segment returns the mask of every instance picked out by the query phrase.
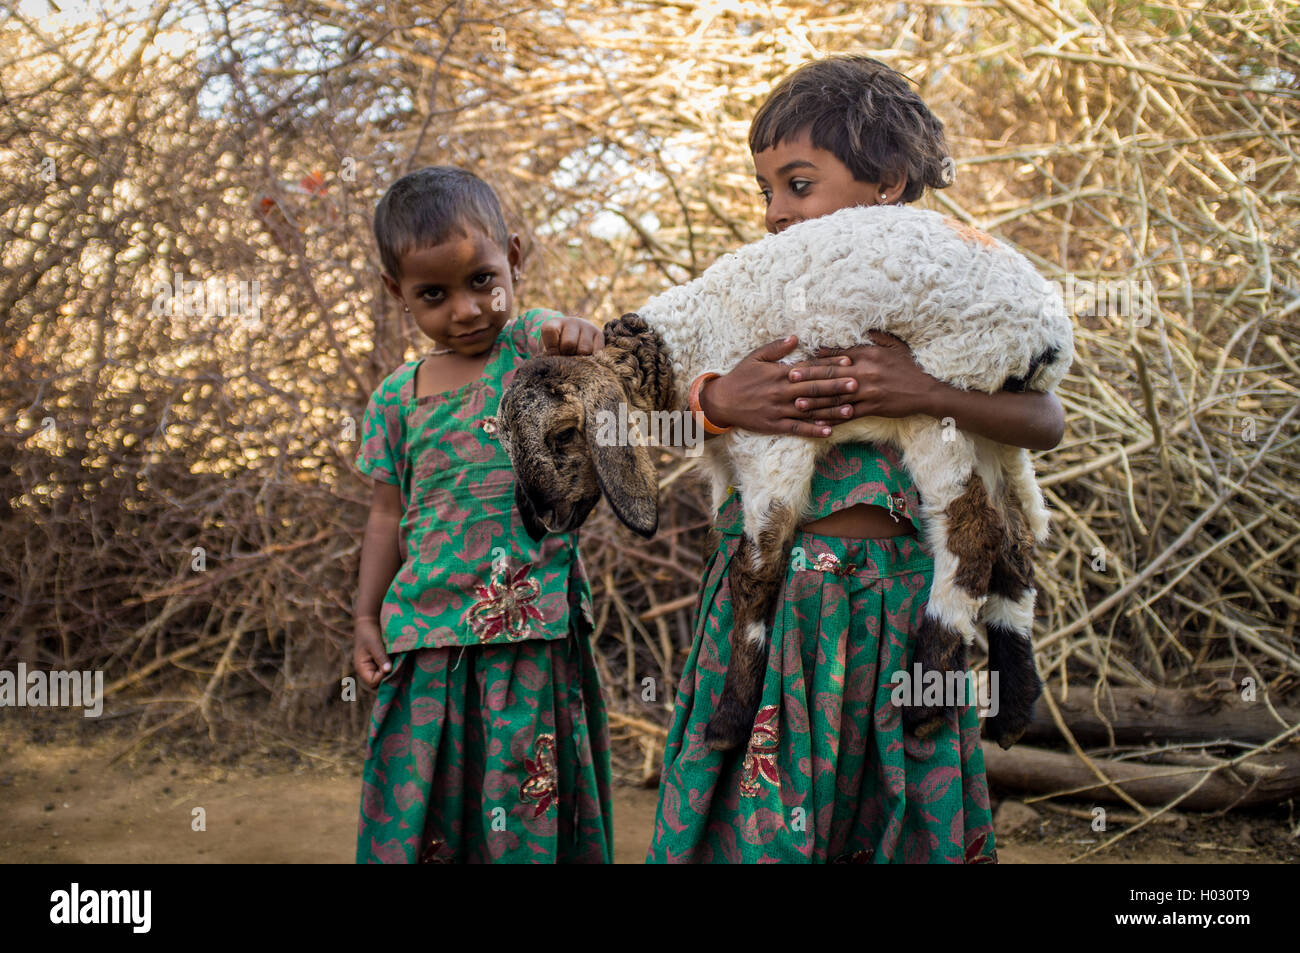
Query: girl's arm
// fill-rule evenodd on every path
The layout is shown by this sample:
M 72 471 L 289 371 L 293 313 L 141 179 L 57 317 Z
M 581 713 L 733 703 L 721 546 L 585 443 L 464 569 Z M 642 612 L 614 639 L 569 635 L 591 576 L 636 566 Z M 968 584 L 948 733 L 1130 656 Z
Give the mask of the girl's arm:
M 398 486 L 376 479 L 361 552 L 358 587 L 354 607 L 354 668 L 365 683 L 373 690 L 392 667 L 385 651 L 379 619 L 384 598 L 401 565 L 398 530 L 402 514 L 400 490 Z
M 945 383 L 936 381 L 931 407 L 926 413 L 940 420 L 951 419 L 958 429 L 983 436 L 1000 443 L 1038 451 L 1054 449 L 1063 437 L 1065 423 L 1063 408 L 1054 394 L 1042 392 L 1015 392 L 1003 391 L 991 394 L 975 391 L 963 391 Z
M 941 420 L 950 417 L 957 428 L 1005 444 L 1035 450 L 1051 450 L 1062 440 L 1065 423 L 1063 409 L 1055 394 L 1036 392 L 1025 393 L 964 391 L 928 375 L 915 363 L 906 344 L 891 334 L 870 332 L 875 345 L 822 351 L 818 357 L 793 367 L 790 372 L 791 380 L 815 380 L 848 379 L 853 389 L 844 397 L 803 398 L 795 402 L 838 423 L 861 416 L 901 417 L 921 412 Z M 846 366 L 842 362 L 846 356 L 852 363 Z

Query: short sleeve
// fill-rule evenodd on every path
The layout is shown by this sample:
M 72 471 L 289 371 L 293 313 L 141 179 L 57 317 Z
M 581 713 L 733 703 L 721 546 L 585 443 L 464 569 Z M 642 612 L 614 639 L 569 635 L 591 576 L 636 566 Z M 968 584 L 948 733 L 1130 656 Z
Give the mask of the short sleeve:
M 401 434 L 400 403 L 386 381 L 371 397 L 362 423 L 360 447 L 356 459 L 356 466 L 363 473 L 377 480 L 394 485 L 400 485 L 397 461 L 402 440 Z
M 541 334 L 542 325 L 550 319 L 563 316 L 561 312 L 544 309 L 532 309 L 522 313 L 515 319 L 513 333 L 513 342 L 519 353 L 537 357 L 543 353 Z

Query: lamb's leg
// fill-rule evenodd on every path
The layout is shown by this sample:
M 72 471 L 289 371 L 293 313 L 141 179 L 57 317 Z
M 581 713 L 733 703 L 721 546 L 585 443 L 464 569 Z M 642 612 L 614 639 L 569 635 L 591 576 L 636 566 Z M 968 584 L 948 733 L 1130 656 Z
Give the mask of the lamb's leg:
M 729 581 L 733 623 L 729 636 L 730 658 L 717 706 L 706 726 L 704 740 L 713 750 L 727 750 L 747 744 L 758 711 L 767 656 L 767 633 L 771 625 L 788 562 L 789 552 L 797 521 L 793 507 L 782 506 L 769 509 L 769 525 L 759 534 L 757 546 L 747 531 L 729 565 Z
M 936 565 L 929 599 L 915 639 L 913 665 L 920 663 L 922 676 L 931 671 L 940 672 L 944 686 L 951 683 L 946 673 L 966 671 L 966 647 L 974 640 L 976 619 L 987 595 L 991 570 L 1003 533 L 1003 524 L 977 469 L 976 445 L 969 437 L 954 430 L 946 441 L 941 427 L 935 421 L 933 426 L 920 427 L 911 435 L 905 448 L 905 462 L 923 498 L 923 516 Z M 923 705 L 906 706 L 902 713 L 904 728 L 924 739 L 942 726 L 947 705 Z
M 773 620 L 789 558 L 790 546 L 807 501 L 818 448 L 811 440 L 740 433 L 731 435 L 730 455 L 743 497 L 745 534 L 729 565 L 729 584 L 734 626 L 729 634 L 730 660 L 718 705 L 706 727 L 705 742 L 716 750 L 726 750 L 747 743 L 760 702 L 767 652 L 767 632 Z
M 1016 494 L 1008 486 L 1004 505 L 1006 530 L 993 565 L 989 586 L 990 594 L 982 613 L 988 635 L 990 676 L 997 672 L 997 712 L 988 718 L 988 735 L 1006 750 L 1018 740 L 1030 723 L 1035 702 L 1042 691 L 1042 683 L 1034 665 L 1032 639 L 1032 623 L 1035 595 L 1033 562 L 1034 548 L 1033 533 Z
M 1015 499 L 1019 502 L 1032 539 L 1036 543 L 1044 543 L 1048 536 L 1050 523 L 1041 488 L 1036 482 L 1032 460 L 1027 449 L 996 444 L 998 458 Z

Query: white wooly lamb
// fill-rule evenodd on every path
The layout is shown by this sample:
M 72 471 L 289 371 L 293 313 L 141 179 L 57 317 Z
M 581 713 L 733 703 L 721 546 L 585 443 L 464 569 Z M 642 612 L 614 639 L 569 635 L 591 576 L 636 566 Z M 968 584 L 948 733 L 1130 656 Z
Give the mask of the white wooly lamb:
M 868 330 L 888 331 L 905 341 L 923 371 L 964 390 L 1054 389 L 1073 360 L 1072 328 L 1056 286 L 1046 281 L 1022 255 L 988 235 L 934 212 L 893 206 L 851 208 L 803 222 L 724 256 L 695 280 L 668 290 L 606 327 L 606 349 L 588 358 L 547 358 L 522 368 L 502 403 L 508 440 L 529 428 L 582 429 L 582 412 L 559 421 L 549 412 L 579 391 L 595 475 L 622 521 L 648 536 L 658 525 L 651 484 L 650 516 L 611 484 L 637 481 L 593 441 L 594 413 L 609 408 L 609 382 L 590 368 L 602 368 L 618 377 L 626 401 L 643 412 L 684 408 L 691 383 L 704 372 L 726 373 L 760 344 L 795 334 L 801 346 L 784 360 L 792 364 L 821 348 L 869 344 Z M 932 588 L 913 657 L 927 672 L 954 673 L 965 669 L 965 651 L 982 621 L 988 633 L 991 670 L 999 672 L 999 713 L 988 723 L 991 736 L 1007 747 L 1024 731 L 1041 686 L 1032 659 L 1033 543 L 1047 538 L 1049 520 L 1027 451 L 956 430 L 927 415 L 894 419 L 867 417 L 840 424 L 827 439 L 775 436 L 735 430 L 705 443 L 716 508 L 729 484 L 742 494 L 745 534 L 729 572 L 735 622 L 727 678 L 705 738 L 716 749 L 735 747 L 749 737 L 760 694 L 767 633 L 797 526 L 805 517 L 816 459 L 834 442 L 886 441 L 897 446 L 922 499 L 922 519 L 935 566 Z M 522 492 L 520 507 L 555 514 L 565 489 L 554 464 L 568 451 L 546 440 L 511 452 Z M 941 725 L 945 705 L 904 708 L 904 722 L 922 737 Z M 585 362 L 589 367 L 566 387 L 555 383 L 568 374 L 558 362 Z M 570 506 L 568 521 L 580 523 L 587 511 Z M 567 489 L 572 504 L 580 480 L 573 477 Z

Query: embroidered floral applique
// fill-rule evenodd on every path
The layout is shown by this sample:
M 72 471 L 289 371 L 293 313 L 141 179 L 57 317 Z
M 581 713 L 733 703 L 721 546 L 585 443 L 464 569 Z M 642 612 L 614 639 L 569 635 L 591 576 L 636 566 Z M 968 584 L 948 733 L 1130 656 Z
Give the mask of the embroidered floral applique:
M 489 436 L 496 436 L 498 429 L 498 419 L 494 416 L 483 417 L 479 422 L 480 428 Z
M 965 848 L 965 860 L 966 864 L 987 863 L 997 864 L 996 852 L 986 855 L 985 850 L 989 834 L 978 834 Z
M 765 780 L 779 787 L 779 775 L 776 762 L 776 754 L 779 742 L 778 719 L 778 705 L 768 705 L 760 709 L 757 715 L 742 767 L 741 795 L 747 797 L 757 797 L 761 790 L 761 780 Z
M 533 566 L 526 562 L 512 573 L 504 563 L 495 568 L 488 586 L 475 586 L 478 599 L 469 610 L 469 623 L 481 642 L 486 642 L 503 633 L 510 639 L 515 641 L 529 638 L 532 634 L 530 621 L 542 622 L 541 612 L 532 604 L 541 591 L 537 581 L 528 575 Z
M 530 776 L 522 783 L 520 792 L 522 800 L 538 802 L 533 817 L 541 817 L 556 799 L 558 783 L 558 772 L 555 754 L 555 737 L 550 734 L 543 734 L 538 737 L 533 745 L 533 758 L 525 758 L 525 768 Z
M 842 562 L 834 553 L 824 552 L 818 555 L 814 567 L 817 571 L 832 573 L 838 575 L 850 575 L 857 571 L 858 567 L 851 563 Z

